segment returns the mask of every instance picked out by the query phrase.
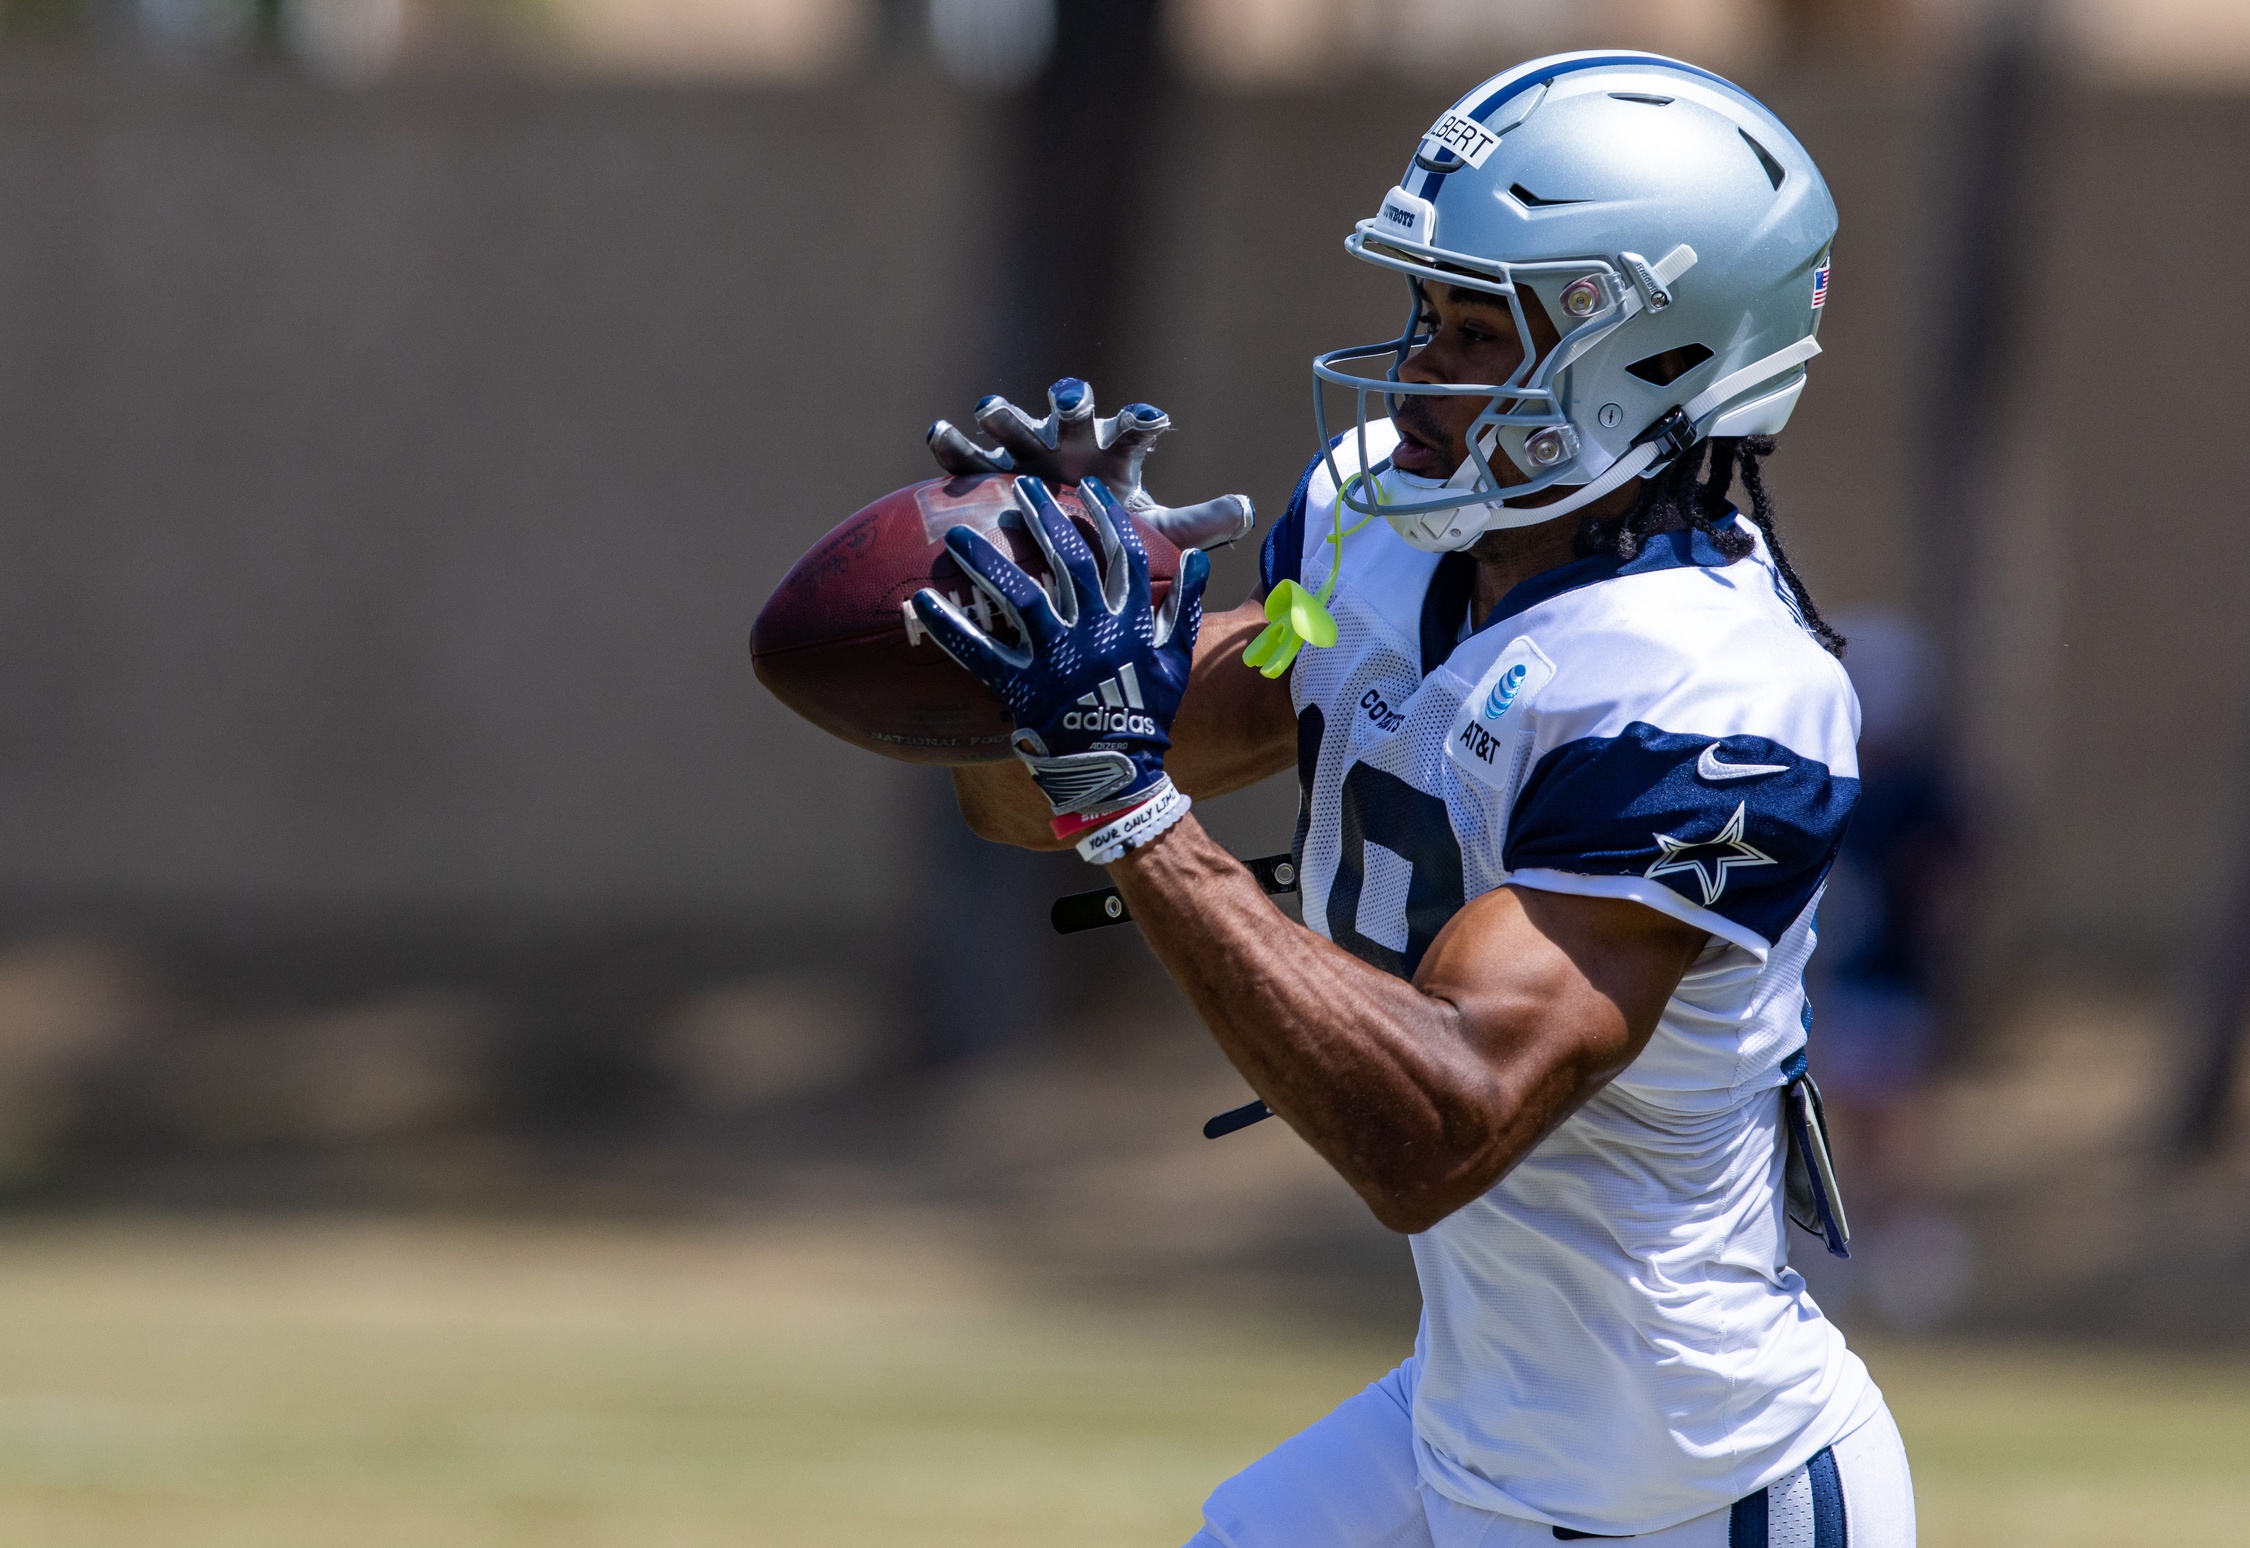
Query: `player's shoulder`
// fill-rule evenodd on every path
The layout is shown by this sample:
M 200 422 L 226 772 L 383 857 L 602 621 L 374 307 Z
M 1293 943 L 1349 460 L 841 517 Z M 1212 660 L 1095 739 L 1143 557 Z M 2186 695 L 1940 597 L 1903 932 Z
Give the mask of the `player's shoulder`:
M 1487 658 L 1496 661 L 1519 639 L 1528 639 L 1554 666 L 1553 676 L 1537 701 L 1543 747 L 1585 738 L 1614 738 L 1635 724 L 1679 736 L 1710 739 L 1747 735 L 1778 742 L 1841 773 L 1856 770 L 1857 703 L 1847 675 L 1798 618 L 1762 546 L 1730 563 L 1698 532 L 1660 535 L 1637 560 L 1618 563 L 1606 578 L 1574 585 L 1565 573 L 1553 577 L 1551 593 L 1510 598 L 1453 665 L 1457 674 L 1476 682 Z M 1606 561 L 1579 561 L 1600 570 Z
M 1473 765 L 1474 737 L 1447 754 L 1464 771 L 1509 802 L 1502 863 L 1520 884 L 1631 899 L 1668 912 L 1762 957 L 1803 916 L 1824 880 L 1857 798 L 1857 702 L 1840 667 L 1799 620 L 1761 548 L 1729 563 L 1713 549 L 1699 557 L 1684 533 L 1666 535 L 1672 555 L 1554 595 L 1487 632 L 1505 641 L 1462 705 L 1491 723 L 1492 758 Z M 1505 744 L 1510 713 L 1523 715 L 1513 750 Z M 1520 784 L 1498 777 L 1502 767 L 1523 769 Z

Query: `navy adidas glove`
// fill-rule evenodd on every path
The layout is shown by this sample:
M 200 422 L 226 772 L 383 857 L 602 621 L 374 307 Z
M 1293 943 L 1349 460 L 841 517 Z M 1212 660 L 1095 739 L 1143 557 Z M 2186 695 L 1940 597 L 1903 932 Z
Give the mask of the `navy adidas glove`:
M 1125 807 L 1162 782 L 1171 729 L 1188 677 L 1209 567 L 1205 553 L 1187 549 L 1163 613 L 1152 607 L 1147 555 L 1123 508 L 1098 478 L 1079 484 L 1102 550 L 1099 562 L 1040 478 L 1018 476 L 1014 495 L 1055 579 L 1053 597 L 991 543 L 967 526 L 946 533 L 946 546 L 970 579 L 1014 625 L 1018 641 L 1004 645 L 932 588 L 917 592 L 911 605 L 935 642 L 1002 699 L 1015 725 L 1014 746 L 1058 815 L 1092 816 Z

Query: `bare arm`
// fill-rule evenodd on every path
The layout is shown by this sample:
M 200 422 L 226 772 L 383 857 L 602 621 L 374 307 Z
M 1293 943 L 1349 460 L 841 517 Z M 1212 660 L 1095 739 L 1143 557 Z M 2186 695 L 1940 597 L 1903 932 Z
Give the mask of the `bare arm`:
M 1295 759 L 1295 719 L 1287 679 L 1268 679 L 1240 662 L 1242 651 L 1266 624 L 1262 602 L 1254 600 L 1226 613 L 1206 614 L 1197 638 L 1191 678 L 1172 729 L 1172 747 L 1164 762 L 1176 785 L 1192 797 L 1205 798 L 1240 789 L 1292 766 Z M 951 771 L 960 807 L 972 830 L 987 839 L 1035 849 L 1065 849 L 1049 827 L 1051 808 L 1021 764 L 1012 758 L 996 763 L 958 766 Z
M 1503 887 L 1472 901 L 1440 932 L 1411 983 L 1374 968 L 1279 913 L 1249 873 L 1207 835 L 1190 815 L 1163 838 L 1129 853 L 1109 869 L 1145 936 L 1250 1085 L 1352 1185 L 1383 1224 L 1402 1233 L 1424 1230 L 1482 1194 L 1637 1055 L 1652 1034 L 1664 1004 L 1705 943 L 1705 934 L 1636 903 Z

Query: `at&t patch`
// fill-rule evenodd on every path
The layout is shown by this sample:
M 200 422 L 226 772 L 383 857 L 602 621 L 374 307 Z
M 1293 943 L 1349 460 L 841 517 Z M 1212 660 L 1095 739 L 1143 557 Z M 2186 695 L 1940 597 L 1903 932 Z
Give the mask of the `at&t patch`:
M 1555 674 L 1555 666 L 1528 636 L 1518 636 L 1503 649 L 1463 701 L 1448 730 L 1446 756 L 1462 774 L 1495 790 L 1504 790 L 1515 780 L 1519 751 L 1526 743 L 1529 705 Z

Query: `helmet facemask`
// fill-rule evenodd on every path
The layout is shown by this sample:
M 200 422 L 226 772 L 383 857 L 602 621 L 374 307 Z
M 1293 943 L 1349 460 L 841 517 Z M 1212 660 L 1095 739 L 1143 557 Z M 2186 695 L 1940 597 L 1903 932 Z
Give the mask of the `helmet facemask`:
M 1440 551 L 1467 547 L 1488 530 L 1539 524 L 1580 508 L 1608 491 L 1528 506 L 1512 503 L 1558 486 L 1590 484 L 1615 461 L 1570 422 L 1566 373 L 1572 364 L 1640 310 L 1631 282 L 1617 264 L 1600 257 L 1519 263 L 1483 259 L 1398 238 L 1368 220 L 1346 242 L 1354 256 L 1406 275 L 1413 304 L 1405 330 L 1392 340 L 1326 352 L 1314 361 L 1316 420 L 1332 474 L 1349 508 L 1364 515 L 1381 514 L 1413 546 Z M 1489 293 L 1506 305 L 1524 353 L 1508 380 L 1495 383 L 1418 383 L 1401 380 L 1401 368 L 1429 339 L 1425 287 L 1438 284 Z M 1466 455 L 1451 477 L 1443 482 L 1408 475 L 1371 456 L 1367 436 L 1370 419 L 1388 417 L 1406 396 L 1484 398 L 1486 404 L 1465 435 Z M 1368 476 L 1346 478 L 1336 466 L 1327 406 L 1330 387 L 1351 392 L 1354 399 L 1358 461 Z M 1548 322 L 1559 316 L 1570 329 L 1542 351 L 1524 301 L 1528 294 Z M 1371 360 L 1385 361 L 1382 377 L 1363 374 Z M 1501 475 L 1501 457 L 1513 477 Z

